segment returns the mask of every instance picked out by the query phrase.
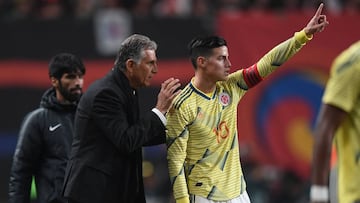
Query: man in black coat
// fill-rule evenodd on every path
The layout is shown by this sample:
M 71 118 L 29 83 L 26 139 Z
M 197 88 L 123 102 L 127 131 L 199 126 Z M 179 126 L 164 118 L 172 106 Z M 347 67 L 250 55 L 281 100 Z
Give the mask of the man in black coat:
M 72 54 L 66 53 L 61 53 L 53 57 L 49 64 L 49 76 L 51 81 L 52 87 L 47 90 L 41 98 L 40 107 L 28 114 L 22 123 L 10 173 L 9 190 L 9 203 L 26 203 L 30 202 L 30 194 L 32 177 L 35 177 L 35 181 L 38 203 L 65 203 L 66 201 L 62 195 L 62 189 L 67 161 L 68 161 L 73 137 L 73 125 L 77 104 L 82 93 L 83 81 L 83 77 L 85 73 L 85 67 L 81 59 Z
M 135 34 L 125 40 L 121 45 L 114 66 L 106 76 L 91 84 L 79 103 L 75 120 L 75 135 L 72 146 L 71 159 L 67 167 L 64 185 L 64 196 L 72 203 L 141 203 L 146 202 L 142 175 L 142 146 L 155 145 L 165 143 L 165 126 L 166 120 L 165 115 L 173 99 L 179 92 L 180 83 L 178 79 L 171 78 L 162 83 L 160 93 L 158 94 L 156 107 L 146 113 L 143 118 L 139 118 L 139 110 L 137 88 L 149 86 L 152 78 L 158 72 L 156 54 L 157 44 L 146 36 Z

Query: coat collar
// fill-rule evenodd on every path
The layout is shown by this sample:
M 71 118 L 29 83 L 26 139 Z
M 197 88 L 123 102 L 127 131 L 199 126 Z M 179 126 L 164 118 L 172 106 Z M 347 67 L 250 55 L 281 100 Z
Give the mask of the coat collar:
M 111 74 L 118 86 L 122 87 L 128 94 L 133 95 L 137 94 L 137 90 L 131 87 L 130 84 L 129 80 L 126 76 L 124 72 L 119 69 L 121 68 L 113 67 L 111 71 Z

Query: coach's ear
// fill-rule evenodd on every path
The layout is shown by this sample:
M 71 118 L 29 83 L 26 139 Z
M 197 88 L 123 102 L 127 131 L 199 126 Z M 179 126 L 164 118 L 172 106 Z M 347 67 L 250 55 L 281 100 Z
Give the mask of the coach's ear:
M 125 62 L 126 66 L 126 70 L 131 76 L 132 74 L 133 73 L 135 68 L 136 68 L 136 63 L 133 59 L 129 59 Z

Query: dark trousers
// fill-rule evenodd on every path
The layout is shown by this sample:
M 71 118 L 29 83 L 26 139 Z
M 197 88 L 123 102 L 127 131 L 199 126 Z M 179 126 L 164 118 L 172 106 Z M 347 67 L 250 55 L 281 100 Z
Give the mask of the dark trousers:
M 80 203 L 80 202 L 73 200 L 69 199 L 68 198 L 67 203 Z

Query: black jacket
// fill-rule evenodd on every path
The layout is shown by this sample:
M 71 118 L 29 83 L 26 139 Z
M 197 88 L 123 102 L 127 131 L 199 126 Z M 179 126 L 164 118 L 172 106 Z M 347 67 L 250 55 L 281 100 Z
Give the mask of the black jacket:
M 141 120 L 139 117 L 139 111 L 138 98 L 135 90 L 130 87 L 128 79 L 125 76 L 118 68 L 114 68 L 103 78 L 93 83 L 82 97 L 79 104 L 75 120 L 75 135 L 72 147 L 71 157 L 66 173 L 64 188 L 64 195 L 72 199 L 82 203 L 141 203 L 145 202 L 144 189 L 142 175 L 142 146 L 156 144 L 165 143 L 165 127 L 157 115 L 151 111 L 145 114 Z
M 57 102 L 55 94 L 55 90 L 52 88 L 45 92 L 41 99 L 40 108 L 29 113 L 25 118 L 21 127 L 10 173 L 9 192 L 9 203 L 25 203 L 30 202 L 30 192 L 32 176 L 35 177 L 38 201 L 40 203 L 61 203 L 65 202 L 61 195 L 61 191 L 67 162 L 69 157 L 73 135 L 73 128 L 74 116 L 76 109 L 76 105 L 64 105 Z

